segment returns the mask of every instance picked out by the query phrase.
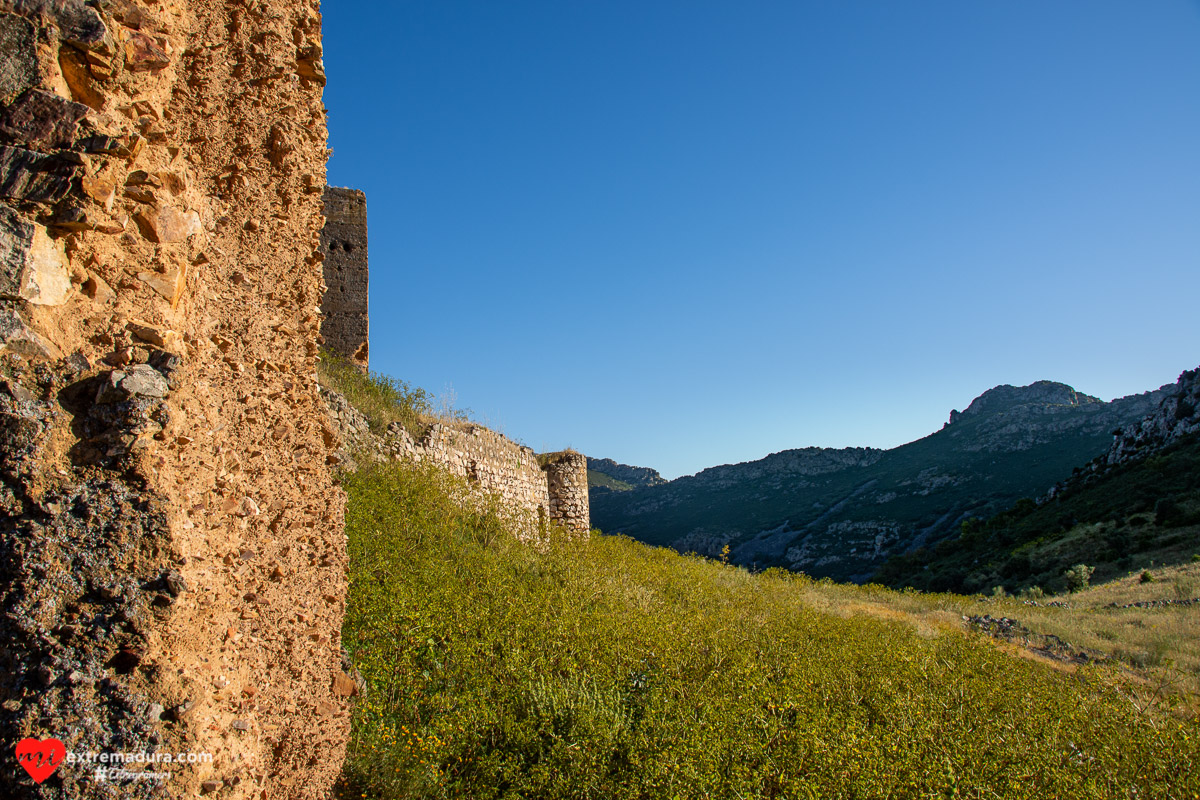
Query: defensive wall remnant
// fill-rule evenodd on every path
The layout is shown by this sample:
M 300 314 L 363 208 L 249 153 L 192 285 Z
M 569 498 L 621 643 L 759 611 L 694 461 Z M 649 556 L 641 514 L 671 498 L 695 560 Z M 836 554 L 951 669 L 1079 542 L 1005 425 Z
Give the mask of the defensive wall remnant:
M 327 288 L 320 307 L 324 316 L 320 329 L 327 348 L 349 360 L 364 371 L 368 368 L 369 321 L 368 316 L 368 253 L 366 197 L 362 191 L 346 188 L 326 187 L 323 200 L 326 222 L 321 235 L 321 250 L 324 255 L 324 278 Z
M 433 463 L 468 481 L 478 492 L 496 496 L 517 521 L 522 523 L 523 538 L 535 540 L 541 533 L 541 523 L 547 520 L 560 523 L 575 534 L 587 534 L 590 528 L 586 457 L 572 451 L 538 456 L 534 451 L 482 426 L 460 422 L 434 423 L 419 440 L 394 422 L 382 436 L 373 434 L 365 417 L 336 392 L 323 388 L 322 393 L 346 447 L 342 457 L 367 456 L 378 460 L 399 459 Z
M 418 441 L 396 424 L 382 437 L 371 435 L 366 419 L 334 392 L 323 391 L 328 406 L 351 450 L 365 449 L 378 458 L 390 457 L 432 462 L 465 479 L 480 492 L 494 495 L 518 518 L 531 521 L 524 534 L 529 538 L 538 535 L 539 521 L 553 520 L 580 534 L 590 530 L 586 457 L 569 451 L 541 459 L 531 450 L 479 425 L 455 422 L 435 423 Z M 365 371 L 368 367 L 369 326 L 368 307 L 369 269 L 366 198 L 363 191 L 326 186 L 323 199 L 326 222 L 320 238 L 326 289 L 321 308 L 325 316 L 320 328 L 326 347 Z
M 322 275 L 320 239 L 326 151 L 320 16 L 316 0 L 0 0 L 0 737 L 0 798 L 137 798 L 209 795 L 227 800 L 324 800 L 339 771 L 350 726 L 346 699 L 355 685 L 341 670 L 340 630 L 345 595 L 344 498 L 326 466 L 336 442 L 315 382 Z M 15 744 L 24 738 L 60 739 L 68 752 L 212 754 L 211 762 L 152 767 L 172 779 L 98 782 L 91 768 L 66 763 L 37 785 L 13 757 Z

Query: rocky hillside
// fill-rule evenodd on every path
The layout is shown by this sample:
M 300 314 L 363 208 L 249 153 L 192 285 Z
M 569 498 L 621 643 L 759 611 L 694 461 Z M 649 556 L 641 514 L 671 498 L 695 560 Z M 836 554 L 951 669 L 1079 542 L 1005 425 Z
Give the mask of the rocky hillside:
M 1138 423 L 1127 427 L 1117 432 L 1113 443 L 1104 459 L 1104 464 L 1113 465 L 1143 458 L 1192 434 L 1200 432 L 1200 367 L 1181 373 L 1172 393 L 1165 397 L 1156 410 Z
M 610 491 L 628 491 L 634 488 L 662 485 L 667 482 L 655 469 L 633 466 L 618 463 L 611 459 L 596 459 L 588 457 L 587 462 L 589 488 L 593 495 Z
M 1025 387 L 999 386 L 976 398 L 963 412 L 954 411 L 940 432 L 888 451 L 867 448 L 787 450 L 754 462 L 716 467 L 658 486 L 593 496 L 592 524 L 608 533 L 623 533 L 650 543 L 715 555 L 728 543 L 734 562 L 764 567 L 775 565 L 837 579 L 866 580 L 892 553 L 902 553 L 938 541 L 956 532 L 965 518 L 998 513 L 1022 497 L 1043 495 L 1050 486 L 1110 447 L 1113 429 L 1139 424 L 1172 391 L 1169 387 L 1104 403 L 1063 384 L 1043 381 Z
M 1080 562 L 1093 568 L 1098 581 L 1156 564 L 1174 564 L 1191 560 L 1200 550 L 1200 415 L 1197 411 L 1198 369 L 1184 373 L 1148 415 L 1119 429 L 1109 449 L 1056 485 L 1036 502 L 1026 499 L 992 518 L 965 520 L 959 537 L 891 559 L 874 578 L 881 583 L 936 591 L 987 592 L 1001 585 L 1010 593 L 1035 586 L 1057 592 L 1066 588 L 1064 572 Z

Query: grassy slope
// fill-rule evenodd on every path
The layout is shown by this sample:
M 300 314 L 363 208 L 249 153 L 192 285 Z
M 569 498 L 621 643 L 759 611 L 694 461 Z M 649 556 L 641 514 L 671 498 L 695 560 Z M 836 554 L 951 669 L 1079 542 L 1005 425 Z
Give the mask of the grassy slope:
M 1082 562 L 1097 568 L 1093 580 L 1102 581 L 1156 563 L 1181 563 L 1200 551 L 1200 437 L 1193 436 L 1146 460 L 1119 467 L 1090 482 L 1070 489 L 1042 506 L 1020 505 L 977 525 L 968 525 L 961 537 L 891 560 L 876 577 L 885 584 L 939 591 L 989 591 L 998 584 L 1012 592 L 1034 585 L 1058 591 L 1064 588 L 1063 570 Z M 1154 510 L 1163 499 L 1173 503 L 1174 514 L 1156 514 Z
M 828 584 L 774 572 L 760 575 L 610 536 L 583 542 L 554 541 L 542 551 L 516 545 L 492 514 L 463 511 L 462 486 L 433 471 L 395 464 L 347 476 L 351 587 L 344 639 L 370 688 L 357 711 L 343 797 L 447 797 L 493 798 L 976 797 L 1191 797 L 1200 790 L 1200 727 L 1129 702 L 1113 670 L 1090 667 L 1070 676 L 1005 654 L 980 636 L 962 635 L 960 619 L 978 600 Z M 1029 609 L 1053 617 L 1065 609 Z
M 590 470 L 588 472 L 588 483 L 589 487 L 600 487 L 614 491 L 620 492 L 633 490 L 635 487 L 631 484 L 612 477 L 606 474 Z

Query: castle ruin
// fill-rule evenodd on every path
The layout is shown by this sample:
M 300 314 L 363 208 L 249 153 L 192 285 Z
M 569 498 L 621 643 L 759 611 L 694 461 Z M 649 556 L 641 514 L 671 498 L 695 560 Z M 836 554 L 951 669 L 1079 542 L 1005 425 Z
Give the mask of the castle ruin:
M 324 391 L 324 397 L 344 439 L 356 450 L 364 448 L 378 456 L 432 462 L 467 480 L 478 492 L 493 495 L 516 517 L 534 522 L 524 528 L 526 538 L 535 538 L 546 521 L 556 522 L 573 532 L 585 535 L 590 529 L 586 457 L 570 451 L 542 456 L 482 426 L 454 421 L 435 424 L 417 440 L 398 426 L 379 438 L 369 432 L 365 418 L 335 393 Z M 324 315 L 320 330 L 327 348 L 365 371 L 368 367 L 369 327 L 368 304 L 369 267 L 366 198 L 362 191 L 327 186 L 323 195 L 325 224 L 320 238 L 326 289 L 321 308 Z
M 368 253 L 366 197 L 362 191 L 346 188 L 326 187 L 323 198 L 325 222 L 321 237 L 321 251 L 324 255 L 323 270 L 327 289 L 323 297 L 321 308 L 324 319 L 321 326 L 321 334 L 328 349 L 346 358 L 364 371 L 368 368 L 369 321 L 368 316 Z

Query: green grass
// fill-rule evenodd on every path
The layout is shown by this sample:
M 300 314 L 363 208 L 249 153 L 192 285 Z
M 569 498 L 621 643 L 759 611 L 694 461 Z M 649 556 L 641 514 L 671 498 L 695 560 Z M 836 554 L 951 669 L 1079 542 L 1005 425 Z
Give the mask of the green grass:
M 364 373 L 348 360 L 328 350 L 323 350 L 318 365 L 318 377 L 321 384 L 341 394 L 367 418 L 372 432 L 382 435 L 390 424 L 398 423 L 418 439 L 426 431 L 434 413 L 433 398 L 426 391 L 380 373 Z
M 919 619 L 894 609 L 908 602 L 927 610 L 931 601 L 914 593 L 834 585 L 776 571 L 759 574 L 615 537 L 596 536 L 582 542 L 557 535 L 537 550 L 514 542 L 495 511 L 466 502 L 466 486 L 434 469 L 392 463 L 347 475 L 350 590 L 343 640 L 369 687 L 356 710 L 341 796 L 348 798 L 1046 798 L 1194 798 L 1200 791 L 1200 728 L 1193 722 L 1129 703 L 1111 669 L 1090 667 L 1069 675 L 1003 653 L 988 639 L 959 632 L 955 614 L 942 610 Z

